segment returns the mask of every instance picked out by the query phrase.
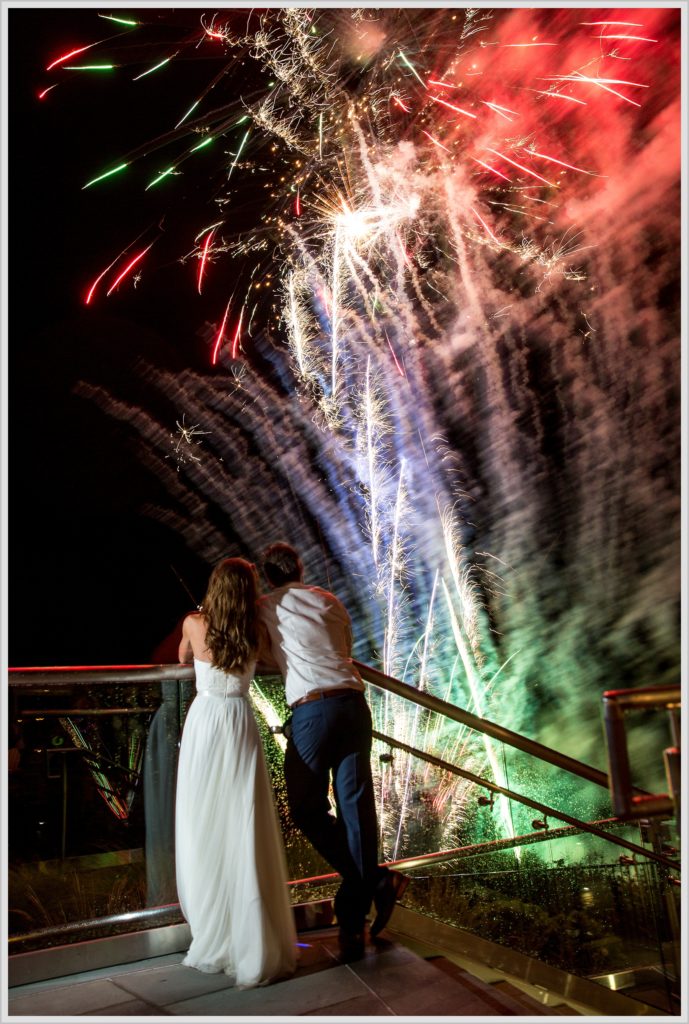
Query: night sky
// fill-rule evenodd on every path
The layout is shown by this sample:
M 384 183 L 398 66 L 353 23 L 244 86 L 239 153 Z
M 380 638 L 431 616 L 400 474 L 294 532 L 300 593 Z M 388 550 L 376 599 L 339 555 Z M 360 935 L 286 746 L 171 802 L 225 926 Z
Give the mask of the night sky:
M 11 665 L 145 663 L 191 605 L 179 576 L 200 601 L 208 568 L 175 533 L 140 514 L 144 501 L 164 500 L 164 492 L 154 475 L 139 464 L 122 427 L 73 392 L 77 380 L 135 383 L 140 355 L 175 371 L 208 364 L 207 345 L 198 334 L 204 323 L 201 303 L 172 255 L 162 255 L 158 273 L 147 277 L 146 287 L 123 294 L 111 308 L 86 309 L 82 298 L 94 275 L 148 222 L 160 217 L 160 203 L 138 193 L 105 196 L 81 191 L 86 175 L 150 136 L 151 124 L 132 114 L 132 100 L 123 81 L 72 81 L 42 102 L 36 98 L 48 77 L 42 72 L 53 57 L 92 39 L 109 35 L 112 28 L 96 19 L 96 10 L 10 10 L 10 185 L 10 434 L 9 515 L 10 661 Z M 146 99 L 156 108 L 174 101 L 169 82 L 149 82 Z M 187 12 L 182 19 L 197 21 L 197 12 Z

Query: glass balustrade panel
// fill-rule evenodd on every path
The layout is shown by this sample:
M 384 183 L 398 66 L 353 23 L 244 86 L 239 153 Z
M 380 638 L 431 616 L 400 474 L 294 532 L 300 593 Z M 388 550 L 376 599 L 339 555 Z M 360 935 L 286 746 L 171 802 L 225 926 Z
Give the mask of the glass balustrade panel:
M 80 683 L 10 686 L 10 718 L 16 753 L 11 757 L 8 790 L 8 838 L 9 936 L 15 936 L 176 902 L 174 875 L 174 787 L 180 723 L 193 693 L 193 682 L 164 681 L 147 683 Z
M 678 892 L 667 884 L 667 873 L 641 855 L 632 854 L 604 839 L 582 832 L 558 833 L 539 831 L 515 846 L 492 850 L 469 850 L 455 858 L 440 859 L 404 869 L 413 877 L 404 897 L 404 906 L 571 974 L 578 975 L 619 990 L 651 1006 L 668 1010 L 673 1006 L 672 993 L 678 990 L 677 949 L 671 913 L 678 911 Z M 638 825 L 615 829 L 615 835 L 638 842 Z
M 122 684 L 115 681 L 104 684 L 71 684 L 10 687 L 11 738 L 15 752 L 10 759 L 9 785 L 8 914 L 10 939 L 115 915 L 135 915 L 122 922 L 122 930 L 150 927 L 152 909 L 172 906 L 164 921 L 182 920 L 177 908 L 174 851 L 174 807 L 179 741 L 186 713 L 195 693 L 193 680 Z M 284 719 L 284 691 L 279 680 L 257 680 L 252 687 L 252 700 L 264 747 L 285 839 L 289 878 L 298 883 L 289 888 L 294 903 L 326 898 L 334 892 L 333 880 L 320 878 L 332 871 L 289 822 L 283 774 L 283 737 L 270 729 Z M 59 933 L 42 937 L 41 945 L 61 944 Z M 82 940 L 92 934 L 85 929 L 72 937 Z

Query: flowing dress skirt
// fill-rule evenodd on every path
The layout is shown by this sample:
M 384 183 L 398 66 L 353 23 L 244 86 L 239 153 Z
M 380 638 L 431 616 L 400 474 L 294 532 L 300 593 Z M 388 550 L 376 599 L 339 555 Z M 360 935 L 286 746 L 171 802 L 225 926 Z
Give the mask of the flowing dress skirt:
M 254 987 L 294 972 L 296 959 L 296 933 L 286 885 L 287 875 L 283 843 L 258 730 L 249 701 L 243 697 L 227 697 L 200 693 L 191 704 L 184 727 L 179 758 L 176 803 L 176 881 L 181 909 L 191 928 L 192 942 L 183 963 L 205 972 L 234 975 L 237 987 Z

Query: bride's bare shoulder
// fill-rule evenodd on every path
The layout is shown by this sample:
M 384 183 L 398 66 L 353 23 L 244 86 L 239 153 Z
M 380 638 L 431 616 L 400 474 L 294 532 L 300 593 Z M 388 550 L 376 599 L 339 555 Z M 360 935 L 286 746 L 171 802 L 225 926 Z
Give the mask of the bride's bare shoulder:
M 205 620 L 201 612 L 193 612 L 186 616 L 183 626 L 186 632 L 190 634 L 205 632 L 206 627 Z

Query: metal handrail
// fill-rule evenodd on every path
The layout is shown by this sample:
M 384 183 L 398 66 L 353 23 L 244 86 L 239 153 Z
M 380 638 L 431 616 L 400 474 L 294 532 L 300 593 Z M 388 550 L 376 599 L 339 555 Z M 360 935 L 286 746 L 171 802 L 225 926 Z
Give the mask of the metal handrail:
M 160 927 L 165 924 L 177 923 L 183 920 L 179 903 L 172 903 L 154 907 L 146 907 L 97 918 L 90 918 L 42 928 L 29 932 L 8 936 L 8 945 L 11 956 L 13 948 L 19 947 L 42 940 L 78 938 L 96 930 L 112 935 L 114 926 L 129 925 L 135 921 L 147 923 L 149 927 Z
M 607 773 L 586 764 L 490 721 L 396 679 L 378 670 L 355 661 L 354 664 L 363 679 L 375 686 L 388 691 L 500 741 L 607 789 L 609 788 L 609 779 Z
M 680 863 L 654 851 L 649 850 L 621 837 L 612 835 L 600 828 L 598 822 L 589 823 L 492 782 L 430 754 L 424 752 L 374 730 L 373 734 L 375 738 L 432 764 L 446 771 L 464 778 L 477 785 L 536 810 L 548 817 L 552 817 L 564 822 L 573 827 L 579 832 L 585 832 L 597 836 L 661 864 L 674 870 L 680 870 Z M 611 824 L 624 824 L 618 819 L 606 819 Z
M 22 717 L 75 717 L 122 716 L 138 714 L 152 714 L 158 709 L 154 706 L 149 707 L 143 706 L 121 708 L 84 708 L 44 709 L 38 708 L 22 709 Z
M 179 664 L 160 664 L 158 665 L 97 666 L 13 667 L 8 669 L 9 681 L 12 686 L 35 689 L 41 685 L 102 685 L 116 682 L 120 684 L 139 684 L 166 681 L 195 681 L 195 671 L 193 665 Z M 116 680 L 112 677 L 116 672 Z
M 380 689 L 390 692 L 504 743 L 609 790 L 609 774 L 526 737 L 394 678 L 370 666 L 354 661 L 354 665 L 364 680 Z M 194 681 L 194 668 L 190 665 L 147 665 L 143 666 L 118 666 L 9 668 L 11 686 L 35 688 L 40 685 L 54 684 L 99 685 L 113 682 L 113 671 L 117 670 L 117 681 L 121 683 L 142 683 L 166 680 Z
M 623 709 L 633 709 L 637 710 L 654 709 L 661 707 L 673 707 L 678 705 L 681 697 L 681 689 L 679 685 L 671 684 L 629 689 L 608 690 L 603 695 L 603 700 L 606 705 L 613 704 Z

